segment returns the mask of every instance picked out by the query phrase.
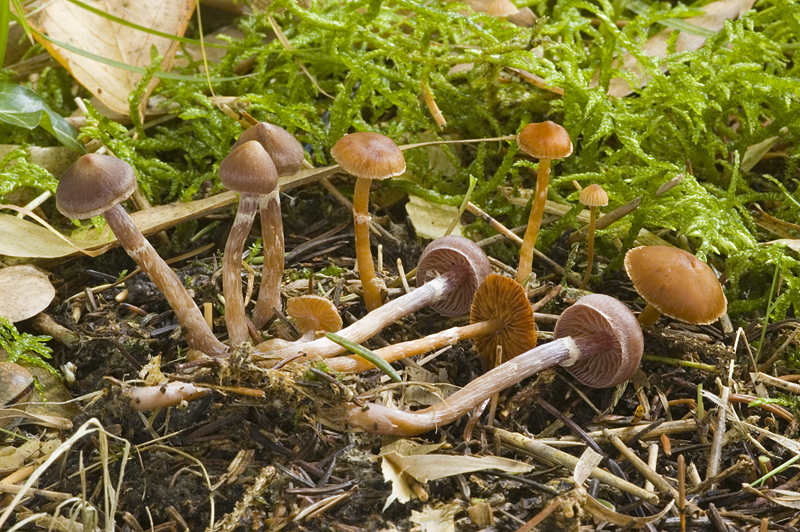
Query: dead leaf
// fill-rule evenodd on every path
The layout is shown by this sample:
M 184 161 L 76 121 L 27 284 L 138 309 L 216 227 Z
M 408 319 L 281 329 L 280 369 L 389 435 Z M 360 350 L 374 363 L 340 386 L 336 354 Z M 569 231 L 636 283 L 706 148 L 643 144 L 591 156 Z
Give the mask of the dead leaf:
M 582 486 L 584 481 L 592 474 L 594 470 L 602 460 L 602 456 L 590 448 L 587 447 L 582 454 L 573 472 L 573 477 L 577 486 Z
M 57 147 L 42 147 L 30 146 L 26 148 L 30 156 L 30 162 L 43 168 L 55 176 L 60 176 L 67 167 L 76 161 L 80 154 L 69 148 L 61 146 Z M 0 145 L 0 158 L 21 146 L 15 145 Z
M 169 71 L 179 43 L 174 40 L 155 36 L 108 20 L 65 0 L 56 0 L 47 4 L 30 17 L 29 21 L 50 38 L 102 57 L 137 67 L 147 67 L 151 64 L 150 50 L 154 45 L 163 58 L 161 70 Z M 125 115 L 129 113 L 128 96 L 139 82 L 141 75 L 104 64 L 60 47 L 37 35 L 37 40 L 88 90 L 112 110 Z M 84 0 L 91 6 L 132 23 L 168 34 L 183 36 L 196 4 L 193 0 L 182 0 L 174 2 L 164 2 L 156 0 L 138 0 L 134 2 L 120 2 L 108 0 Z M 140 112 L 143 113 L 149 94 L 159 81 L 155 77 L 150 83 L 141 102 Z
M 747 147 L 740 164 L 740 169 L 744 172 L 750 171 L 770 150 L 780 138 L 779 136 L 772 136 L 756 144 Z
M 0 315 L 8 319 L 13 323 L 30 318 L 42 311 L 48 306 L 55 296 L 55 290 L 49 280 L 49 276 L 47 272 L 35 266 L 24 264 L 0 269 Z
M 720 0 L 708 4 L 703 7 L 705 14 L 685 19 L 684 22 L 715 32 L 720 31 L 724 26 L 725 21 L 739 18 L 753 6 L 756 0 Z M 656 34 L 645 42 L 641 49 L 650 57 L 667 57 L 667 44 L 674 29 L 668 28 Z M 685 32 L 681 32 L 675 44 L 675 53 L 697 50 L 705 44 L 705 38 Z M 623 57 L 621 69 L 630 71 L 638 77 L 639 82 L 636 88 L 646 85 L 648 77 L 641 69 L 636 58 L 627 52 Z M 632 93 L 633 89 L 626 78 L 614 78 L 609 82 L 608 96 L 623 97 Z M 590 86 L 595 87 L 599 82 L 599 74 L 595 74 Z M 614 66 L 619 66 L 616 60 Z
M 533 466 L 514 460 L 494 456 L 474 457 L 476 456 L 431 454 L 421 455 L 402 455 L 393 451 L 381 455 L 385 460 L 389 460 L 400 470 L 422 483 L 460 474 L 489 469 L 497 469 L 509 473 L 521 473 L 530 471 Z
M 454 519 L 456 514 L 461 510 L 461 506 L 457 503 L 447 503 L 434 507 L 426 506 L 422 512 L 412 511 L 410 520 L 421 527 L 418 529 L 422 532 L 455 532 L 455 524 Z
M 453 219 L 458 213 L 458 209 L 452 206 L 432 203 L 419 197 L 413 195 L 409 195 L 409 201 L 406 205 L 406 210 L 416 232 L 418 237 L 429 239 L 435 239 L 443 236 L 448 229 Z M 461 236 L 461 225 L 457 223 L 451 234 Z

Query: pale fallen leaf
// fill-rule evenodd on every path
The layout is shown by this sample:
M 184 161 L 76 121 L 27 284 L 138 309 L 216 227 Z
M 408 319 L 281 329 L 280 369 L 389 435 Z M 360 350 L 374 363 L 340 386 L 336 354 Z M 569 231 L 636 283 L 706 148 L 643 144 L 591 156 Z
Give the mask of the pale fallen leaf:
M 381 464 L 381 468 L 385 481 L 390 483 L 392 487 L 392 492 L 387 499 L 384 506 L 384 512 L 395 500 L 403 504 L 412 500 L 415 494 L 404 477 L 401 470 L 391 461 L 384 458 Z
M 65 0 L 55 0 L 47 4 L 30 17 L 29 21 L 41 31 L 53 39 L 102 57 L 133 66 L 145 68 L 151 64 L 150 50 L 153 45 L 164 58 L 160 70 L 169 71 L 179 43 L 174 40 L 142 32 L 106 19 Z M 141 78 L 139 74 L 107 65 L 62 48 L 41 37 L 37 37 L 40 43 L 88 90 L 115 112 L 128 115 L 129 109 L 127 98 Z M 190 19 L 195 6 L 194 0 L 183 0 L 171 2 L 156 0 L 138 0 L 134 2 L 121 2 L 109 0 L 84 0 L 91 6 L 132 23 L 168 34 L 182 36 Z M 155 77 L 148 86 L 142 101 L 140 112 L 144 110 L 148 96 L 159 81 Z
M 620 526 L 625 526 L 632 522 L 632 528 L 642 528 L 663 518 L 666 513 L 671 510 L 675 502 L 674 500 L 658 513 L 647 517 L 633 517 L 615 512 L 606 506 L 587 494 L 584 502 L 584 506 L 597 520 L 604 521 Z
M 409 201 L 406 205 L 406 210 L 409 217 L 418 236 L 427 239 L 435 239 L 443 236 L 448 229 L 453 219 L 458 213 L 458 208 L 451 206 L 432 203 L 419 197 L 413 195 L 409 195 Z M 451 234 L 457 235 L 461 235 L 461 225 L 457 223 Z
M 77 160 L 80 154 L 66 147 L 61 146 L 57 147 L 41 147 L 31 146 L 26 148 L 30 156 L 30 162 L 43 168 L 55 176 L 59 176 L 67 167 Z M 21 147 L 17 145 L 0 145 L 0 157 L 4 156 L 10 152 Z
M 590 448 L 587 447 L 582 454 L 573 472 L 573 477 L 577 486 L 582 486 L 584 482 L 591 475 L 595 468 L 602 460 L 602 456 Z
M 410 519 L 412 522 L 420 526 L 420 532 L 455 532 L 455 524 L 454 519 L 456 514 L 461 510 L 461 506 L 457 503 L 447 503 L 434 507 L 426 506 L 422 512 L 412 511 Z
M 402 471 L 422 483 L 460 474 L 490 469 L 497 469 L 509 473 L 521 473 L 530 471 L 533 466 L 514 460 L 494 456 L 474 457 L 476 456 L 431 454 L 423 455 L 402 455 L 396 452 L 390 452 L 382 455 L 385 460 L 389 460 Z
M 796 239 L 779 239 L 766 242 L 763 244 L 774 245 L 784 245 L 788 248 L 795 252 L 800 252 L 800 240 Z
M 0 475 L 4 475 L 16 471 L 30 461 L 37 459 L 50 454 L 61 444 L 60 438 L 56 436 L 48 440 L 42 441 L 35 438 L 29 439 L 17 447 L 10 445 L 7 447 L 0 447 Z
M 30 318 L 42 311 L 48 306 L 55 296 L 55 290 L 51 283 L 47 272 L 35 266 L 25 264 L 0 268 L 0 315 L 8 319 L 13 323 Z
M 713 32 L 718 32 L 723 28 L 726 20 L 739 18 L 753 6 L 756 0 L 719 0 L 703 6 L 705 14 L 685 19 L 685 23 L 691 24 Z M 667 57 L 667 44 L 674 29 L 668 27 L 648 39 L 642 47 L 645 54 L 651 57 Z M 685 32 L 681 32 L 675 44 L 676 53 L 696 50 L 703 46 L 706 38 Z M 637 59 L 627 52 L 622 59 L 621 69 L 630 71 L 635 74 L 639 81 L 636 88 L 646 85 L 648 76 L 639 67 Z M 626 78 L 614 78 L 609 82 L 608 96 L 623 97 L 632 93 L 633 89 Z M 596 86 L 599 82 L 599 74 L 596 74 L 589 86 Z
M 800 509 L 800 493 L 786 490 L 777 490 L 779 489 L 770 490 L 766 493 L 747 486 L 746 491 L 751 491 L 757 494 L 758 496 L 763 497 L 774 503 L 784 507 L 791 508 L 796 510 Z
M 765 139 L 765 140 L 754 145 L 748 146 L 742 159 L 740 165 L 740 169 L 745 172 L 750 171 L 770 150 L 780 138 L 779 136 L 775 136 Z

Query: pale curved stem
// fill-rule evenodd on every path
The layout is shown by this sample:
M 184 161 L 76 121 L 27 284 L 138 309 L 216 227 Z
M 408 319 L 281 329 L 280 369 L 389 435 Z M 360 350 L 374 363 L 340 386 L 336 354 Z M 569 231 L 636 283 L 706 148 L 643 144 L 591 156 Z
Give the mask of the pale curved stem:
M 584 277 L 579 288 L 584 290 L 588 284 L 591 274 L 593 263 L 593 255 L 596 211 L 596 206 L 590 206 L 590 214 L 589 229 L 587 247 L 587 265 Z
M 225 299 L 225 320 L 231 346 L 236 347 L 249 340 L 249 335 L 242 291 L 241 274 L 241 265 L 244 245 L 248 236 L 258 208 L 258 195 L 241 193 L 238 210 L 229 234 L 224 253 L 223 262 L 223 291 Z
M 387 362 L 393 362 L 432 351 L 449 345 L 453 345 L 462 340 L 495 333 L 502 328 L 503 322 L 499 320 L 489 320 L 465 326 L 451 328 L 416 340 L 404 342 L 375 350 L 374 353 Z M 329 368 L 341 373 L 356 373 L 376 368 L 372 363 L 356 355 L 332 358 L 327 363 Z
M 221 357 L 227 354 L 228 348 L 215 337 L 199 309 L 178 277 L 144 237 L 122 206 L 118 204 L 104 213 L 106 221 L 128 254 L 150 278 L 173 310 L 179 322 L 184 329 L 188 346 L 211 356 Z
M 372 180 L 357 178 L 353 198 L 353 209 L 356 259 L 365 303 L 368 311 L 372 311 L 381 306 L 382 302 L 380 290 L 376 283 L 376 274 L 370 244 L 369 223 L 370 219 L 368 210 L 369 196 Z
M 463 282 L 464 270 L 457 270 L 435 278 L 419 288 L 394 300 L 390 303 L 371 312 L 353 324 L 338 332 L 339 336 L 356 343 L 362 343 L 390 324 L 446 296 Z M 317 358 L 329 358 L 345 351 L 344 347 L 326 338 L 320 338 L 311 342 L 298 344 L 285 348 L 273 351 L 257 346 L 254 355 L 267 355 L 272 362 L 289 357 L 300 355 L 298 362 L 308 361 Z
M 271 193 L 260 197 L 260 210 L 264 261 L 258 299 L 253 312 L 252 321 L 257 330 L 263 327 L 273 314 L 272 307 L 282 308 L 281 291 L 280 293 L 284 269 L 284 259 L 285 253 L 284 236 L 279 197 L 279 193 L 277 189 Z
M 547 197 L 549 179 L 551 162 L 549 159 L 540 159 L 538 168 L 536 190 L 529 217 L 528 225 L 523 240 L 520 252 L 520 259 L 516 279 L 518 283 L 522 285 L 529 276 L 532 270 L 532 265 L 535 245 L 540 229 Z

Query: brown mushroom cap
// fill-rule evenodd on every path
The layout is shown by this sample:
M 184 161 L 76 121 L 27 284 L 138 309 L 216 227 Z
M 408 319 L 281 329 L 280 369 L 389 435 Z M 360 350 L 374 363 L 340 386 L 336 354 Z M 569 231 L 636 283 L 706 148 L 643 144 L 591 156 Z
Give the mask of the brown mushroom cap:
M 574 364 L 566 368 L 577 380 L 586 385 L 599 388 L 614 386 L 629 379 L 639 366 L 643 350 L 643 337 L 640 326 L 636 318 L 626 306 L 615 299 L 601 294 L 593 294 L 581 298 L 562 313 L 555 326 L 554 338 L 562 338 L 568 336 L 575 338 L 588 337 L 594 334 L 606 332 L 612 336 L 611 348 L 595 355 L 582 357 Z
M 258 141 L 270 156 L 275 166 L 279 176 L 293 175 L 301 169 L 304 158 L 304 151 L 302 146 L 296 138 L 281 127 L 263 121 L 244 131 L 232 147 L 231 152 L 248 141 Z
M 609 200 L 608 195 L 599 184 L 591 184 L 581 190 L 579 197 L 580 203 L 587 206 L 593 206 L 595 207 L 608 205 Z
M 507 361 L 535 347 L 537 338 L 533 311 L 523 288 L 513 279 L 491 273 L 481 284 L 475 294 L 470 313 L 470 323 L 474 323 L 492 320 L 500 320 L 504 325 L 495 333 L 474 338 L 476 349 L 489 368 L 496 366 L 496 351 L 498 345 L 502 346 L 502 362 Z
M 72 219 L 87 219 L 101 214 L 130 196 L 136 188 L 135 173 L 129 164 L 115 157 L 99 154 L 87 154 L 82 156 L 65 171 L 59 180 L 56 193 L 56 206 L 61 213 Z
M 569 135 L 563 127 L 551 121 L 546 121 L 541 123 L 531 123 L 525 126 L 518 135 L 517 142 L 521 151 L 529 156 L 541 159 L 560 159 L 568 156 L 572 153 L 573 147 Z
M 267 194 L 273 191 L 277 184 L 278 173 L 270 156 L 258 141 L 247 141 L 229 153 L 221 162 L 219 168 L 219 174 L 220 180 L 225 187 L 232 191 L 257 195 Z
M 663 314 L 672 318 L 692 324 L 710 324 L 720 318 L 727 308 L 727 302 L 718 279 L 710 267 L 693 255 L 681 249 L 667 246 L 642 246 L 628 250 L 624 262 L 625 270 L 632 281 L 637 292 L 651 305 Z
M 405 172 L 406 166 L 402 152 L 393 140 L 381 134 L 369 132 L 359 132 L 342 136 L 331 149 L 331 155 L 344 171 L 358 178 L 374 180 L 380 180 L 401 175 Z
M 323 297 L 312 295 L 301 296 L 290 298 L 287 303 L 287 314 L 294 319 L 297 327 L 301 334 L 321 330 L 329 332 L 337 332 L 342 328 L 343 322 L 336 308 L 331 301 Z
M 445 297 L 429 305 L 435 310 L 446 317 L 463 315 L 469 312 L 475 293 L 482 282 L 491 272 L 491 266 L 483 250 L 468 238 L 455 235 L 449 235 L 434 240 L 425 248 L 417 266 L 416 280 L 418 288 L 438 275 L 442 275 L 449 272 L 454 272 L 464 276 L 458 288 Z

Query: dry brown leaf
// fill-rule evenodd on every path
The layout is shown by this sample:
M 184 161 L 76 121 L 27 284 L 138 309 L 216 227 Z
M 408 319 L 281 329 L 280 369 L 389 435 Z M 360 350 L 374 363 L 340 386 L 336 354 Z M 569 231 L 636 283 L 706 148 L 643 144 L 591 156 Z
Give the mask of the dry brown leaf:
M 152 35 L 119 24 L 87 11 L 65 0 L 54 0 L 30 17 L 30 22 L 53 39 L 109 59 L 139 67 L 148 67 L 151 62 L 150 54 L 151 46 L 155 46 L 159 54 L 164 57 L 161 67 L 165 72 L 170 69 L 178 45 L 177 41 Z M 61 48 L 42 38 L 37 37 L 41 44 L 88 90 L 112 110 L 125 115 L 129 113 L 128 96 L 141 78 L 140 74 L 109 66 Z M 193 13 L 195 2 L 191 0 L 165 2 L 158 0 L 138 0 L 134 2 L 121 2 L 109 0 L 84 0 L 91 6 L 130 22 L 165 33 L 182 36 Z M 149 94 L 158 83 L 158 78 L 153 78 L 141 102 L 142 114 Z
M 13 323 L 30 318 L 42 311 L 48 306 L 55 296 L 55 290 L 51 283 L 47 272 L 32 265 L 18 265 L 0 269 L 0 315 L 8 319 Z
M 703 6 L 705 14 L 685 19 L 685 22 L 714 32 L 720 31 L 723 27 L 725 21 L 738 18 L 753 6 L 756 0 L 719 0 Z M 668 28 L 661 31 L 646 41 L 642 48 L 647 55 L 653 57 L 667 57 L 667 43 L 674 29 Z M 698 50 L 705 42 L 705 38 L 682 31 L 676 42 L 675 48 L 678 53 L 687 51 Z M 647 84 L 647 77 L 639 67 L 637 59 L 629 53 L 625 53 L 622 60 L 622 69 L 631 71 L 639 78 L 638 88 Z M 609 82 L 608 96 L 623 97 L 631 94 L 634 90 L 625 78 L 614 78 Z M 596 74 L 590 86 L 596 86 L 599 81 L 599 74 Z

